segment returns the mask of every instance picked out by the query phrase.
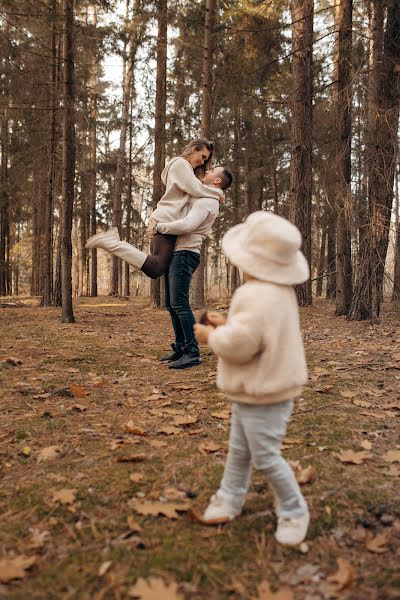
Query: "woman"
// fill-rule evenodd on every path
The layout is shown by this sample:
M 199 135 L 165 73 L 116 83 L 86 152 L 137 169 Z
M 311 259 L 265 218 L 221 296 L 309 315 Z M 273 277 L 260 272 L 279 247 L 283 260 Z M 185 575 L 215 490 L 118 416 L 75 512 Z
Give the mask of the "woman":
M 155 229 L 158 222 L 171 222 L 185 217 L 189 209 L 189 201 L 194 198 L 208 197 L 219 200 L 223 195 L 223 191 L 212 186 L 203 185 L 200 180 L 210 167 L 213 153 L 213 143 L 205 138 L 197 138 L 187 145 L 180 156 L 170 160 L 161 174 L 161 178 L 166 187 L 165 193 L 159 201 L 155 210 L 151 213 L 148 232 L 152 233 Z M 129 243 L 120 240 L 117 227 L 114 227 L 106 232 L 97 234 L 88 239 L 85 248 L 102 248 L 114 255 L 120 257 L 131 265 L 141 270 L 148 276 L 152 278 L 158 278 L 166 271 L 174 250 L 176 236 L 156 232 L 152 238 L 149 256 Z

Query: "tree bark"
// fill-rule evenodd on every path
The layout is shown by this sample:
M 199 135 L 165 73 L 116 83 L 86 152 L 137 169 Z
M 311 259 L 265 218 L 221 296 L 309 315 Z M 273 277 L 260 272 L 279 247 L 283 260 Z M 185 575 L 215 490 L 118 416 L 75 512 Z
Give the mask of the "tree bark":
M 397 168 L 395 175 L 395 228 L 396 233 L 395 238 L 395 246 L 394 269 L 393 284 L 392 297 L 392 301 L 396 301 L 400 300 L 400 217 L 399 213 L 400 209 L 399 181 L 399 171 Z
M 340 0 L 339 16 L 338 75 L 337 115 L 337 151 L 336 155 L 337 167 L 337 192 L 336 196 L 337 222 L 336 278 L 337 282 L 336 297 L 336 316 L 348 315 L 352 298 L 351 230 L 352 207 L 351 184 L 351 74 L 352 48 L 352 0 Z
M 166 80 L 167 58 L 167 24 L 168 20 L 167 5 L 167 0 L 157 0 L 157 19 L 158 25 L 157 46 L 156 50 L 157 54 L 156 98 L 155 109 L 155 130 L 154 153 L 153 185 L 152 204 L 152 208 L 155 209 L 164 192 L 164 187 L 160 177 L 165 164 L 165 149 L 166 135 L 165 131 L 166 117 Z M 151 298 L 153 307 L 161 307 L 161 295 L 160 278 L 151 280 Z
M 303 252 L 311 268 L 311 217 L 312 195 L 312 61 L 313 35 L 313 0 L 291 0 L 291 12 L 293 24 L 293 31 L 292 42 L 293 46 L 292 69 L 293 83 L 294 87 L 292 109 L 291 152 L 290 216 L 290 220 L 299 228 L 303 238 Z M 296 287 L 297 298 L 300 305 L 312 305 L 311 278 L 306 282 Z
M 75 322 L 72 303 L 72 244 L 71 239 L 74 196 L 75 161 L 75 134 L 74 111 L 74 63 L 73 44 L 74 22 L 74 0 L 64 0 L 63 5 L 65 11 L 64 16 L 63 57 L 64 69 L 63 98 L 63 141 L 62 164 L 62 205 L 61 238 L 61 276 L 62 298 L 62 322 L 71 323 Z

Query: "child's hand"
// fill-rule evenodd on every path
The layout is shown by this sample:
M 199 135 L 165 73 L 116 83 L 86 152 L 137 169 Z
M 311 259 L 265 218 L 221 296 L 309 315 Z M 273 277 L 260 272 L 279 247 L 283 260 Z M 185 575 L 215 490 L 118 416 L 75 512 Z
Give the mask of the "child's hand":
M 207 324 L 213 326 L 211 327 L 215 328 L 224 324 L 225 324 L 226 320 L 224 316 L 223 315 L 219 313 L 214 311 L 211 311 L 207 313 Z
M 200 343 L 207 343 L 208 341 L 209 334 L 215 329 L 211 326 L 199 324 L 195 324 L 194 327 L 194 334 L 196 338 L 196 340 Z

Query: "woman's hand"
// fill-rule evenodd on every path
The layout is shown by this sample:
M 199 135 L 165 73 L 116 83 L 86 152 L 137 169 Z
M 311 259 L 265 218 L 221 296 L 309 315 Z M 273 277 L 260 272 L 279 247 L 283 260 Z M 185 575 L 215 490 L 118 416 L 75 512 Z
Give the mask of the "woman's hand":
M 225 324 L 226 320 L 224 316 L 218 312 L 214 311 L 209 311 L 207 314 L 207 323 L 214 328 Z
M 196 340 L 200 343 L 206 343 L 208 342 L 208 338 L 210 334 L 213 330 L 214 328 L 211 326 L 198 324 L 194 324 L 194 334 L 196 338 Z
M 152 225 L 148 225 L 147 229 L 146 230 L 146 237 L 147 235 L 148 239 L 152 239 L 153 238 L 155 234 L 154 235 L 154 230 Z

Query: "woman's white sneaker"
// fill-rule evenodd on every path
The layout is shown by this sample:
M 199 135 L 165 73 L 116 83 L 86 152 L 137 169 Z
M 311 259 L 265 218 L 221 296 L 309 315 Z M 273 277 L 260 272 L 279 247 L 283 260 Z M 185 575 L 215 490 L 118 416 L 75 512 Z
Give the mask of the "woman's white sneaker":
M 240 514 L 241 510 L 234 507 L 230 504 L 215 494 L 211 498 L 211 500 L 208 506 L 203 515 L 202 520 L 206 522 L 207 521 L 214 521 L 222 523 L 231 521 Z
M 310 518 L 309 513 L 307 512 L 300 517 L 294 518 L 289 518 L 279 517 L 277 527 L 275 534 L 275 537 L 278 542 L 283 545 L 288 545 L 292 546 L 297 545 L 304 541 L 308 530 Z
M 101 242 L 110 238 L 118 240 L 120 239 L 118 229 L 117 227 L 113 227 L 105 232 L 101 232 L 94 235 L 89 238 L 88 239 L 85 245 L 86 248 L 89 249 L 100 246 L 101 248 Z

